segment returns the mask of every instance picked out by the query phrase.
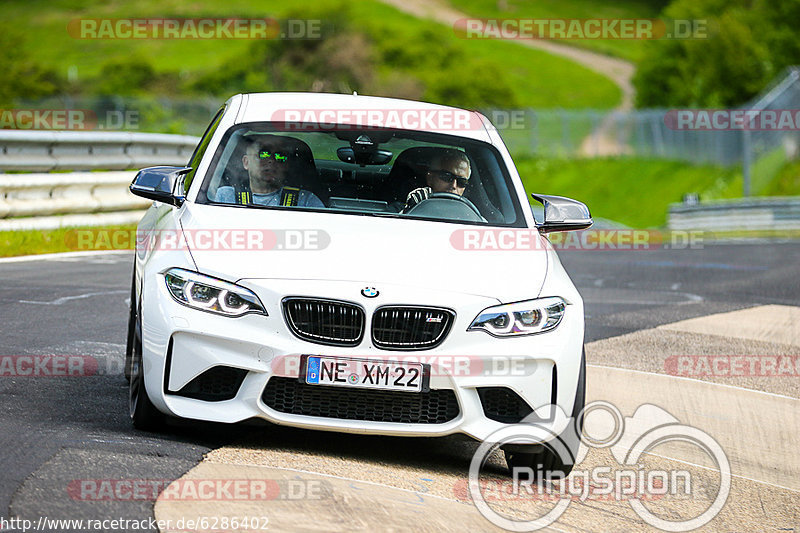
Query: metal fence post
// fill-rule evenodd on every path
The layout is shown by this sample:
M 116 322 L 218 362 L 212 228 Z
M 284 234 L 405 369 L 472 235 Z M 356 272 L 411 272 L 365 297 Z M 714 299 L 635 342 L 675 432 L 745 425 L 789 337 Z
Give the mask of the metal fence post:
M 743 153 L 742 157 L 743 165 L 743 197 L 747 197 L 750 196 L 751 188 L 751 143 L 749 125 L 743 129 Z

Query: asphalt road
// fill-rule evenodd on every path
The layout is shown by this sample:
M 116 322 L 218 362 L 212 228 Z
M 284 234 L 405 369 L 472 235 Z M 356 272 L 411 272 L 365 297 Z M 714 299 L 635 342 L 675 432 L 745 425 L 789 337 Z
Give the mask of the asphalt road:
M 69 488 L 83 480 L 106 479 L 173 480 L 201 461 L 203 454 L 224 444 L 237 443 L 294 450 L 299 454 L 312 452 L 319 447 L 340 454 L 369 453 L 374 460 L 429 467 L 430 453 L 444 470 L 462 471 L 471 453 L 471 444 L 449 439 L 433 453 L 428 442 L 325 434 L 324 444 L 317 433 L 293 429 L 197 424 L 173 428 L 166 436 L 133 431 L 127 418 L 127 385 L 122 376 L 128 290 L 132 260 L 131 254 L 108 254 L 32 261 L 0 263 L 0 325 L 0 355 L 89 355 L 98 361 L 101 374 L 87 377 L 55 378 L 0 377 L 0 465 L 4 468 L 0 488 L 0 517 L 29 516 L 61 516 L 73 518 L 151 518 L 153 501 L 80 501 Z M 796 305 L 800 302 L 800 282 L 797 267 L 800 262 L 800 243 L 777 243 L 708 245 L 701 249 L 630 251 L 562 251 L 562 261 L 586 300 L 587 342 L 628 333 L 687 318 L 769 303 Z

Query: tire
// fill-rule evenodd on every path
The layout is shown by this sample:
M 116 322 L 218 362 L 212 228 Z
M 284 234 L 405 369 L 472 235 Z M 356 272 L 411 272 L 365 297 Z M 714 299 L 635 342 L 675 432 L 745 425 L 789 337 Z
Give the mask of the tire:
M 137 317 L 136 314 L 136 303 L 137 301 L 135 287 L 135 269 L 134 271 L 131 284 L 131 294 L 130 299 L 126 346 L 124 369 L 124 377 L 130 384 L 131 376 L 132 355 L 133 353 L 134 337 Z
M 153 432 L 161 431 L 165 427 L 166 416 L 153 405 L 148 396 L 144 379 L 142 345 L 142 336 L 141 317 L 140 313 L 135 313 L 131 349 L 131 357 L 129 391 L 129 414 L 133 425 L 136 429 Z
M 585 404 L 586 374 L 585 348 L 582 353 L 575 400 L 571 416 L 576 423 L 571 425 L 561 434 L 555 438 L 562 443 L 571 455 L 566 465 L 560 454 L 553 451 L 553 445 L 549 443 L 544 443 L 539 451 L 533 453 L 521 452 L 518 448 L 503 450 L 510 473 L 514 473 L 514 468 L 531 468 L 536 475 L 540 470 L 549 479 L 562 479 L 567 477 L 573 469 L 581 441 L 580 437 L 583 427 L 583 420 L 581 414 Z

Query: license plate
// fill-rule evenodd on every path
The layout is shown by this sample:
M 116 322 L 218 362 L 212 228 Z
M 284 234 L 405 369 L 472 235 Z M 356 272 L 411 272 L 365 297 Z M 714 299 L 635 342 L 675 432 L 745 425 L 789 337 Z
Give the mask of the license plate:
M 363 359 L 358 359 L 307 355 L 304 362 L 302 375 L 306 384 L 339 386 L 353 388 L 377 389 L 407 392 L 422 392 L 428 390 L 429 373 L 424 364 L 415 362 L 398 362 Z

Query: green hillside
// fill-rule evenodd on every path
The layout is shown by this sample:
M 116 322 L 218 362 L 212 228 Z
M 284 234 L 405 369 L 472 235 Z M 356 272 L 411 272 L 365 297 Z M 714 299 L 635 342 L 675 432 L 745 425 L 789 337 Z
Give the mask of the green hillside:
M 67 91 L 79 95 L 106 94 L 161 94 L 169 96 L 209 96 L 224 98 L 233 92 L 267 90 L 309 90 L 321 79 L 323 90 L 338 92 L 357 90 L 363 94 L 407 97 L 467 107 L 612 108 L 620 101 L 620 91 L 610 80 L 568 60 L 507 42 L 460 39 L 449 27 L 413 18 L 374 0 L 346 4 L 338 0 L 303 2 L 230 0 L 223 5 L 211 0 L 143 0 L 135 2 L 84 0 L 25 1 L 13 0 L 0 3 L 0 19 L 12 34 L 15 28 L 24 28 L 19 45 L 30 61 L 53 71 Z M 324 20 L 323 40 L 174 39 L 82 39 L 71 37 L 66 28 L 70 21 L 85 19 L 151 18 L 295 18 Z

